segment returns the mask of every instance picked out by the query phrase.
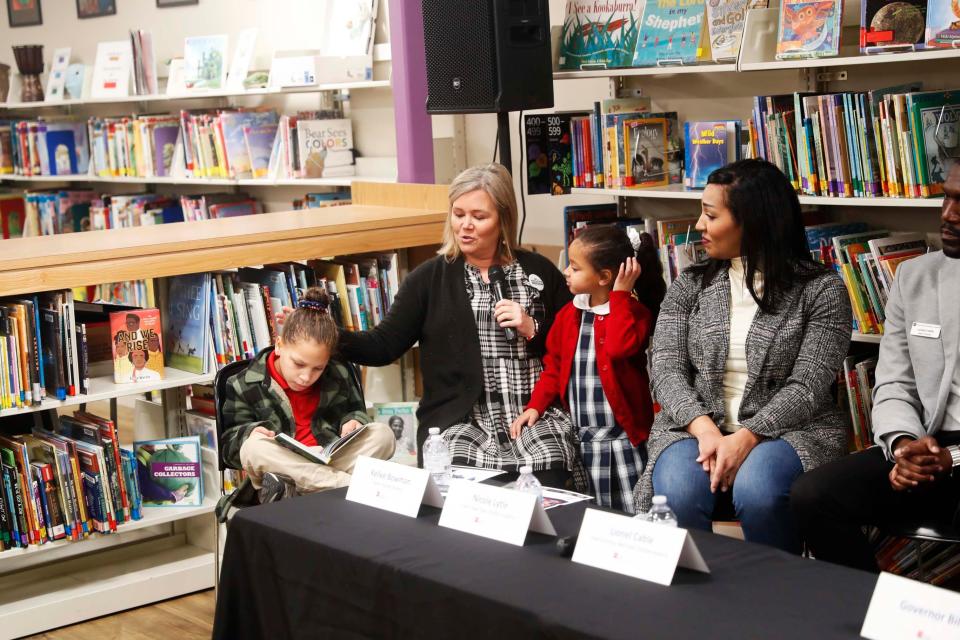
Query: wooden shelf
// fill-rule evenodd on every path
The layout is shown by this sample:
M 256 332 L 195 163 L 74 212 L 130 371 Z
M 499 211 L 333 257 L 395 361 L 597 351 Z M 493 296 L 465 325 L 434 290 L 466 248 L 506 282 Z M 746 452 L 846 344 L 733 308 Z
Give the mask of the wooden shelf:
M 392 87 L 390 80 L 373 80 L 367 81 L 322 84 L 306 87 L 295 87 L 280 89 L 270 88 L 241 91 L 232 90 L 210 91 L 202 91 L 173 95 L 142 95 L 107 98 L 68 99 L 57 102 L 12 102 L 0 103 L 0 109 L 15 110 L 31 110 L 39 108 L 50 108 L 110 104 L 173 102 L 188 100 L 199 100 L 221 98 L 237 98 L 260 97 L 312 93 L 327 91 L 380 89 Z
M 399 185 L 354 183 L 354 204 L 330 209 L 311 209 L 233 218 L 6 240 L 0 258 L 0 296 L 152 277 L 160 277 L 262 264 L 278 260 L 293 260 L 439 244 L 446 215 L 446 187 L 434 185 Z M 377 204 L 363 205 L 364 199 Z
M 177 521 L 213 513 L 218 500 L 208 496 L 201 505 L 193 507 L 144 507 L 142 519 L 118 525 L 117 531 L 108 534 L 94 533 L 84 540 L 60 540 L 39 545 L 31 545 L 25 548 L 9 549 L 0 553 L 0 571 L 6 573 L 18 570 L 35 564 L 39 561 L 47 562 L 60 561 L 66 558 L 123 545 L 147 537 L 155 537 L 158 533 L 147 529 Z
M 118 384 L 113 381 L 113 376 L 90 378 L 90 393 L 81 395 L 69 396 L 64 400 L 47 399 L 39 405 L 20 408 L 11 408 L 0 411 L 0 418 L 12 415 L 36 412 L 110 399 L 128 395 L 144 393 L 194 384 L 202 384 L 211 383 L 214 377 L 213 373 L 198 375 L 175 369 L 166 366 L 163 380 L 134 384 Z M 0 553 L 0 559 L 4 554 Z
M 349 176 L 329 178 L 305 179 L 279 179 L 275 180 L 261 179 L 201 178 L 189 177 L 104 177 L 83 174 L 85 175 L 40 176 L 1 175 L 0 179 L 13 182 L 36 183 L 143 184 L 164 184 L 210 186 L 237 186 L 260 187 L 291 186 L 349 186 L 358 181 L 388 183 L 396 181 L 395 177 L 365 176 Z
M 916 198 L 892 198 L 886 197 L 864 198 L 845 198 L 799 195 L 800 204 L 828 206 L 885 207 L 916 207 L 942 209 L 943 198 L 920 199 Z M 688 190 L 680 185 L 672 185 L 665 187 L 634 189 L 613 189 L 575 188 L 570 191 L 575 194 L 620 197 L 673 199 L 694 200 L 700 200 L 702 196 L 702 190 Z

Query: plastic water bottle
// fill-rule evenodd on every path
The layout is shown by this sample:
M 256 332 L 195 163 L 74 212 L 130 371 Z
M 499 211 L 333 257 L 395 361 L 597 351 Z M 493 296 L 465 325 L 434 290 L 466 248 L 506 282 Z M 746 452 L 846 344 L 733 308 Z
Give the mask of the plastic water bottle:
M 451 456 L 446 442 L 440 434 L 440 429 L 435 427 L 428 430 L 429 436 L 424 445 L 423 454 L 424 468 L 429 471 L 434 482 L 438 487 L 443 495 L 447 493 L 451 479 Z
M 652 500 L 652 506 L 648 515 L 648 520 L 654 523 L 674 527 L 678 526 L 676 515 L 668 505 L 666 496 L 660 495 L 655 495 Z
M 531 493 L 537 496 L 538 501 L 542 502 L 542 486 L 539 480 L 533 474 L 531 466 L 526 465 L 519 468 L 520 475 L 515 484 L 515 490 L 523 492 Z

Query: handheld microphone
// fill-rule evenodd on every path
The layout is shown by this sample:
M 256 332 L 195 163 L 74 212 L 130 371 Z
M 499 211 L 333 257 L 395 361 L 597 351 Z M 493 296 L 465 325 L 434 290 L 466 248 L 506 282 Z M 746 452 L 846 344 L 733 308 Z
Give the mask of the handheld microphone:
M 502 269 L 499 265 L 493 265 L 488 268 L 488 277 L 492 295 L 494 300 L 494 304 L 509 297 L 505 295 L 506 285 L 505 275 Z M 506 338 L 510 342 L 516 341 L 517 336 L 516 330 L 510 327 L 502 327 Z

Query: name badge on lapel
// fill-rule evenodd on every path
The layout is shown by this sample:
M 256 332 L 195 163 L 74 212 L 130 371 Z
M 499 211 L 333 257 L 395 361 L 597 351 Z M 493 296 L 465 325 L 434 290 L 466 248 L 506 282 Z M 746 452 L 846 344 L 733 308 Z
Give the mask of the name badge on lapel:
M 911 328 L 910 334 L 913 336 L 936 339 L 940 338 L 941 332 L 941 325 L 916 322 L 913 322 Z

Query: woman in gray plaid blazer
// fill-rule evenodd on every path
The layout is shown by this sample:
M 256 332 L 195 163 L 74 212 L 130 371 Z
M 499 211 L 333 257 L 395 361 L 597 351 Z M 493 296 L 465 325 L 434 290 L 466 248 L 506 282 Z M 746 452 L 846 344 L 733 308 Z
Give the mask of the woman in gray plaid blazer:
M 670 288 L 662 305 L 652 344 L 653 392 L 661 407 L 653 425 L 648 446 L 649 462 L 634 492 L 637 511 L 648 511 L 653 493 L 666 495 L 682 526 L 709 530 L 716 506 L 732 503 L 747 539 L 799 552 L 800 544 L 788 505 L 790 486 L 799 474 L 842 455 L 845 450 L 845 421 L 829 392 L 848 349 L 851 330 L 851 307 L 845 287 L 836 273 L 814 261 L 807 246 L 798 198 L 788 180 L 774 165 L 760 160 L 744 160 L 717 170 L 709 176 L 698 224 L 709 260 L 684 271 Z

